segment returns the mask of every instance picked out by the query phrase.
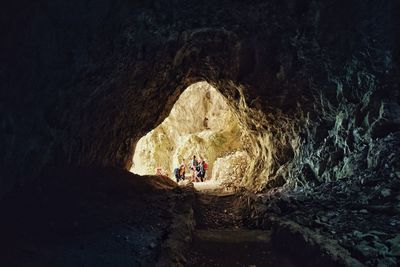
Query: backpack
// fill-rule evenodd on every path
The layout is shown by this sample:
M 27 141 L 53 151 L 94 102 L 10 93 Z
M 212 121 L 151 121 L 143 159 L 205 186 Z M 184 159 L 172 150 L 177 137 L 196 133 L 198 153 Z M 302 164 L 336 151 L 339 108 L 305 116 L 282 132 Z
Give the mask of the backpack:
M 179 176 L 179 168 L 175 168 L 174 170 L 174 174 L 177 179 Z
M 205 170 L 209 169 L 208 168 L 208 165 L 205 161 L 203 164 L 204 171 Z

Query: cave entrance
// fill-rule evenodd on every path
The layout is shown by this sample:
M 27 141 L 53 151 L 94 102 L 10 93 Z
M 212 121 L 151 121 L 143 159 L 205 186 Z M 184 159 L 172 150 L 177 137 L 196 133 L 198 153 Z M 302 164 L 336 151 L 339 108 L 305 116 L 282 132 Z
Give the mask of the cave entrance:
M 229 105 L 225 97 L 216 89 L 207 82 L 203 81 L 192 84 L 184 91 L 174 105 L 169 115 L 161 124 L 141 138 L 136 145 L 131 172 L 141 175 L 147 175 L 162 174 L 175 180 L 174 170 L 182 164 L 186 165 L 186 181 L 192 180 L 193 173 L 189 170 L 190 162 L 193 156 L 202 157 L 208 165 L 208 169 L 205 174 L 204 181 L 217 184 L 242 178 L 247 170 L 249 161 L 249 157 L 244 147 L 243 132 L 237 115 Z

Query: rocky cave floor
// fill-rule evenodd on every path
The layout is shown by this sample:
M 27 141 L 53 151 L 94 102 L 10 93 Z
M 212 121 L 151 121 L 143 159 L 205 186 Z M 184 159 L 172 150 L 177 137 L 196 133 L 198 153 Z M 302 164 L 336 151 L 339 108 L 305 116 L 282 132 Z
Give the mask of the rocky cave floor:
M 271 266 L 288 267 L 301 266 L 292 262 L 288 255 L 274 249 L 271 240 L 271 231 L 259 230 L 252 230 L 247 228 L 242 217 L 237 195 L 233 193 L 228 193 L 217 190 L 198 190 L 196 196 L 194 203 L 194 211 L 195 227 L 193 235 L 193 240 L 186 255 L 186 261 L 185 266 Z
M 153 266 L 161 253 L 161 246 L 167 237 L 170 229 L 175 200 L 182 195 L 176 193 L 176 184 L 166 177 L 159 177 L 153 176 L 141 177 L 126 171 L 111 169 L 80 170 L 58 171 L 58 178 L 51 174 L 46 178 L 46 186 L 36 185 L 32 188 L 23 189 L 2 201 L 0 227 L 0 266 Z
M 362 266 L 360 262 L 368 266 L 397 266 L 400 261 L 400 175 L 387 179 L 390 172 L 385 171 L 369 173 L 312 187 L 300 187 L 290 190 L 284 187 L 256 194 L 244 190 L 232 195 L 210 190 L 193 194 L 194 190 L 188 186 L 179 188 L 168 177 L 138 176 L 126 171 L 111 169 L 89 169 L 58 172 L 60 177 L 49 176 L 39 185 L 20 190 L 3 200 L 1 208 L 2 216 L 0 223 L 0 248 L 1 266 L 153 266 L 157 263 L 178 262 L 188 266 L 236 266 L 250 265 L 263 266 L 267 263 L 271 266 L 322 266 Z M 192 244 L 189 231 L 194 228 Z M 314 261 L 301 262 L 305 257 Z M 195 212 L 186 212 L 190 207 Z M 189 253 L 183 253 L 186 247 Z
M 385 171 L 378 175 L 374 173 L 365 173 L 361 176 L 325 183 L 315 187 L 304 187 L 293 190 L 275 189 L 265 193 L 257 194 L 245 193 L 242 197 L 242 201 L 246 207 L 244 213 L 248 219 L 246 224 L 259 228 L 281 227 L 286 223 L 293 223 L 304 229 L 312 230 L 302 232 L 303 238 L 311 247 L 319 238 L 326 250 L 322 252 L 334 255 L 339 245 L 347 249 L 350 254 L 343 257 L 350 256 L 369 266 L 398 266 L 400 259 L 400 174 L 398 172 L 396 177 L 385 177 Z M 279 240 L 281 247 L 287 246 L 284 240 Z

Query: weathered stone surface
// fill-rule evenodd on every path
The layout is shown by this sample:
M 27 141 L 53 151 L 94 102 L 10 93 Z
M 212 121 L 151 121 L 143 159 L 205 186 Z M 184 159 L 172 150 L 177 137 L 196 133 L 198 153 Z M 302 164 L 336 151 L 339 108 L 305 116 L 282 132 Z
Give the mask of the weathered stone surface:
M 317 1 L 303 1 L 299 0 L 238 2 L 168 1 L 68 1 L 54 0 L 38 4 L 26 1 L 10 4 L 1 10 L 4 41 L 0 45 L 2 64 L 0 71 L 2 94 L 1 118 L 2 124 L 2 169 L 1 192 L 9 191 L 14 185 L 21 185 L 38 176 L 46 165 L 93 165 L 129 167 L 135 145 L 138 139 L 164 119 L 185 87 L 199 80 L 206 80 L 222 93 L 240 118 L 241 123 L 254 132 L 248 137 L 252 146 L 250 155 L 254 162 L 249 168 L 249 176 L 241 180 L 241 185 L 254 188 L 265 185 L 283 163 L 288 163 L 287 172 L 283 175 L 290 184 L 296 184 L 303 164 L 308 163 L 319 181 L 329 181 L 347 177 L 368 167 L 383 166 L 384 160 L 371 151 L 376 146 L 388 147 L 385 138 L 391 134 L 398 139 L 398 76 L 398 40 L 395 33 L 398 18 L 395 14 L 398 9 L 398 1 L 386 1 L 382 3 L 359 1 L 338 2 L 333 0 Z
M 41 178 L 43 170 L 49 167 L 60 169 L 70 166 L 109 166 L 130 169 L 135 144 L 140 138 L 164 120 L 185 88 L 198 81 L 207 81 L 225 97 L 242 127 L 248 129 L 243 136 L 244 149 L 251 160 L 247 167 L 245 176 L 232 182 L 251 190 L 265 193 L 253 211 L 256 225 L 267 225 L 266 212 L 276 213 L 305 227 L 317 229 L 333 238 L 369 266 L 399 264 L 398 247 L 400 176 L 399 88 L 400 80 L 400 41 L 398 33 L 400 2 L 396 0 L 378 1 L 297 0 L 211 1 L 184 0 L 164 1 L 97 0 L 55 0 L 31 1 L 7 1 L 0 10 L 0 89 L 0 197 L 14 189 Z
M 339 245 L 350 251 L 352 257 L 369 266 L 385 266 L 394 266 L 398 265 L 400 259 L 398 255 L 398 230 L 400 226 L 400 211 L 399 200 L 394 197 L 393 191 L 399 192 L 398 179 L 380 179 L 375 172 L 369 171 L 360 176 L 354 176 L 337 181 L 325 183 L 312 187 L 298 187 L 297 189 L 279 188 L 255 195 L 247 193 L 243 205 L 246 206 L 244 218 L 251 218 L 256 216 L 258 220 L 248 220 L 249 225 L 265 228 L 271 227 L 271 217 L 278 216 L 281 221 L 294 222 L 304 228 L 311 229 L 315 234 L 314 239 L 320 236 L 338 241 Z M 387 174 L 391 171 L 385 169 L 380 174 L 387 178 Z
M 250 164 L 251 159 L 250 159 L 248 154 L 244 151 L 237 151 L 229 154 L 223 157 L 221 157 L 216 160 L 214 170 L 212 174 L 212 180 L 222 181 L 227 184 L 235 184 L 239 181 L 245 177 Z

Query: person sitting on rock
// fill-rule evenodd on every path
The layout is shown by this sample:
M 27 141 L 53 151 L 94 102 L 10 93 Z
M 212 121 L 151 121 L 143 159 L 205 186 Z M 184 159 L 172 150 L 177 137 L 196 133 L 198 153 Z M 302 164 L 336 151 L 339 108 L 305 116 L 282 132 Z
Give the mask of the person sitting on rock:
M 179 183 L 180 179 L 180 168 L 175 168 L 174 171 L 174 175 L 177 183 Z
M 179 183 L 180 180 L 184 180 L 185 178 L 185 165 L 183 164 L 181 164 L 179 168 L 175 168 L 174 171 L 174 175 L 177 183 Z
M 203 125 L 206 130 L 210 129 L 208 126 L 208 119 L 206 116 L 203 121 Z
M 162 173 L 162 169 L 160 166 L 156 168 L 156 175 L 158 176 L 162 176 L 163 174 Z
M 179 171 L 179 175 L 181 180 L 185 180 L 185 168 L 186 170 L 185 165 L 183 162 L 180 166 Z

